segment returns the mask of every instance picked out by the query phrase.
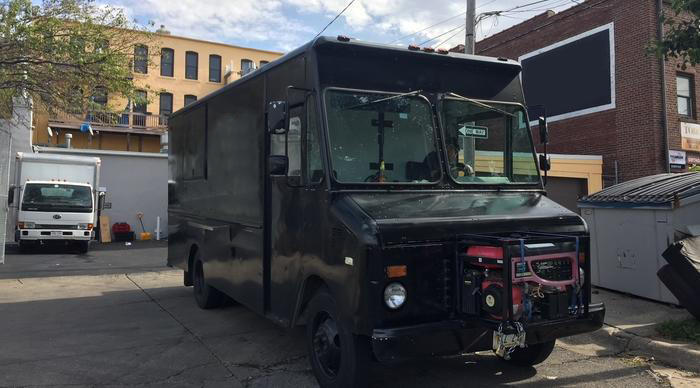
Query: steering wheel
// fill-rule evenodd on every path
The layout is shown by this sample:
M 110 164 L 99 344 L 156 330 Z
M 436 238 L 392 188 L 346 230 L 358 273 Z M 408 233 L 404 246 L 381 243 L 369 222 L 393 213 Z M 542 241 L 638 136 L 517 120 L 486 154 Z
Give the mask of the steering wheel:
M 471 165 L 458 162 L 455 166 L 451 167 L 451 172 L 453 176 L 459 176 L 459 171 L 463 172 L 465 176 L 473 176 L 475 175 L 475 171 L 473 167 Z

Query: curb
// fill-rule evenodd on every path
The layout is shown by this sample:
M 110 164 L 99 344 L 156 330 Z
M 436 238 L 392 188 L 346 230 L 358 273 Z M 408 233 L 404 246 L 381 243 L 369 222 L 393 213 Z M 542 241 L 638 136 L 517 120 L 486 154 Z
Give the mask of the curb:
M 619 338 L 627 342 L 624 352 L 644 356 L 653 357 L 655 361 L 665 365 L 696 373 L 700 373 L 700 346 L 686 343 L 670 342 L 640 336 L 606 324 L 598 333 Z

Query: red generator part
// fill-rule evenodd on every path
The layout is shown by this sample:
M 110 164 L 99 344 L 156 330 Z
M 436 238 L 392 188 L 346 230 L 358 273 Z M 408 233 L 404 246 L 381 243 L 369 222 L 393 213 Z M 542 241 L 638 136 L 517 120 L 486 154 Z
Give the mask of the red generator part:
M 112 225 L 112 232 L 116 234 L 121 233 L 127 233 L 131 231 L 130 224 L 123 222 L 120 223 L 116 223 Z
M 505 288 L 501 280 L 484 280 L 482 283 L 482 308 L 495 319 L 502 319 L 504 298 L 505 296 Z M 512 288 L 513 312 L 513 318 L 518 320 L 524 309 L 523 302 L 523 292 L 521 287 L 514 285 Z

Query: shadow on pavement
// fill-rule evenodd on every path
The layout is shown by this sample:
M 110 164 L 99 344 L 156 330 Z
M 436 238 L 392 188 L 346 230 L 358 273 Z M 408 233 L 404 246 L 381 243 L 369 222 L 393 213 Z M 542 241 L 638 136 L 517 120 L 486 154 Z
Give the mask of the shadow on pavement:
M 178 274 L 142 274 L 111 277 L 93 276 L 66 278 L 37 278 L 20 281 L 2 280 L 0 285 L 5 291 L 0 299 L 0 325 L 0 343 L 4 345 L 0 357 L 0 386 L 50 385 L 115 385 L 203 386 L 209 384 L 236 386 L 312 387 L 317 385 L 308 365 L 303 328 L 283 329 L 234 302 L 218 310 L 201 310 L 197 308 L 189 288 L 175 286 L 179 280 Z M 518 368 L 508 365 L 490 354 L 426 360 L 387 366 L 379 364 L 373 366 L 371 376 L 373 386 L 430 387 L 502 386 L 515 384 L 525 387 L 557 386 L 566 385 L 599 386 L 616 379 L 624 386 L 636 383 L 627 379 L 644 375 L 643 369 L 616 362 L 583 360 L 572 353 L 557 349 L 551 359 L 536 368 Z M 567 366 L 576 361 L 577 367 Z

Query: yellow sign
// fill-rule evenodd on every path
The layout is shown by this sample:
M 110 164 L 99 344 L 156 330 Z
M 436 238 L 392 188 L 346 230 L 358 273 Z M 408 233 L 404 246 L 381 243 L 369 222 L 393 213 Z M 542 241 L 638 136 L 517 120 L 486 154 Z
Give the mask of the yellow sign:
M 681 125 L 681 131 L 682 149 L 685 150 L 696 151 L 700 151 L 700 124 L 696 124 L 692 123 L 682 122 Z

